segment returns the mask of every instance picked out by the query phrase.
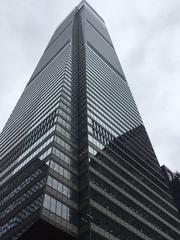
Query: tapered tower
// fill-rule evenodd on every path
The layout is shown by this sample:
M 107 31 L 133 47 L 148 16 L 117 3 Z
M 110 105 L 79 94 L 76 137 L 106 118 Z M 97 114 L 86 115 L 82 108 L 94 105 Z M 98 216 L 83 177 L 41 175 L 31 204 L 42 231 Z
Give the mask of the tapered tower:
M 152 239 L 161 240 L 180 240 L 180 223 L 178 212 L 163 176 L 160 167 L 118 59 L 112 42 L 103 19 L 97 13 L 87 2 L 82 1 L 56 29 L 37 66 L 4 128 L 0 136 L 0 220 L 1 224 L 0 239 L 20 240 L 37 239 L 44 239 L 119 240 L 148 240 Z

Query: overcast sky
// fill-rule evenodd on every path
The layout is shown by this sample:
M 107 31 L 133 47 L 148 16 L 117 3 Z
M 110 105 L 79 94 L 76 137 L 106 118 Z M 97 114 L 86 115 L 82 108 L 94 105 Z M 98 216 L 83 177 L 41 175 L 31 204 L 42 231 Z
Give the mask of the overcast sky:
M 180 0 L 174 0 L 99 0 L 89 0 L 89 2 L 102 17 L 105 21 L 119 58 L 149 135 L 160 163 L 166 165 L 173 170 L 180 170 L 180 60 Z M 79 2 L 76 0 L 1 0 L 0 9 L 0 49 L 1 53 L 0 66 L 0 131 L 1 131 L 30 77 L 52 34 L 56 27 Z

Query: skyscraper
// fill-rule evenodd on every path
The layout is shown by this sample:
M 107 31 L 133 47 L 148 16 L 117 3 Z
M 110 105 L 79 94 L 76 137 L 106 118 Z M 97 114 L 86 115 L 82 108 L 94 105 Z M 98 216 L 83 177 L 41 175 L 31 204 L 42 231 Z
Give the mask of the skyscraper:
M 24 240 L 33 239 L 71 239 L 94 240 L 108 239 L 115 240 L 140 240 L 161 239 L 176 240 L 180 239 L 180 221 L 178 212 L 163 176 L 157 159 L 136 106 L 103 19 L 96 12 L 87 2 L 82 1 L 57 28 L 45 50 L 35 70 L 2 132 L 0 138 L 0 218 L 1 226 L 0 239 L 20 239 Z

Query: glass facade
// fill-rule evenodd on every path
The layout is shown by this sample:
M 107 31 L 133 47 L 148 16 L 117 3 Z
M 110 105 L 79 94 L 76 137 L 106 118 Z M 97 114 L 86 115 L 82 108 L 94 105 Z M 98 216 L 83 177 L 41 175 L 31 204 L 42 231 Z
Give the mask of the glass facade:
M 180 219 L 157 159 L 125 77 L 103 19 L 97 13 L 87 2 L 82 1 L 57 28 L 46 48 L 36 68 L 0 136 L 0 220 L 1 224 L 0 239 L 41 239 L 48 239 L 48 231 L 52 239 L 67 239 L 98 240 L 102 239 L 141 240 L 160 239 L 175 240 L 180 239 Z M 42 226 L 46 222 L 46 230 Z

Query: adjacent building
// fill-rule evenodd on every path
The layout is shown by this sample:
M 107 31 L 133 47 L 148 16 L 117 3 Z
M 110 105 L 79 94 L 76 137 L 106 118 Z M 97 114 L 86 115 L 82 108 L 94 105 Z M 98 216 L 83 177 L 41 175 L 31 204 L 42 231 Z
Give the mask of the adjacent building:
M 37 66 L 4 128 L 0 136 L 0 219 L 1 225 L 0 240 L 8 239 L 12 240 L 45 239 L 118 240 L 176 240 L 180 239 L 180 221 L 177 209 L 173 200 L 141 118 L 120 64 L 112 42 L 103 19 L 98 14 L 87 2 L 82 1 L 56 29 Z
M 178 172 L 174 172 L 172 171 L 164 165 L 161 168 L 167 183 L 168 184 L 172 195 L 174 199 L 174 201 L 179 212 L 180 214 L 180 173 Z

